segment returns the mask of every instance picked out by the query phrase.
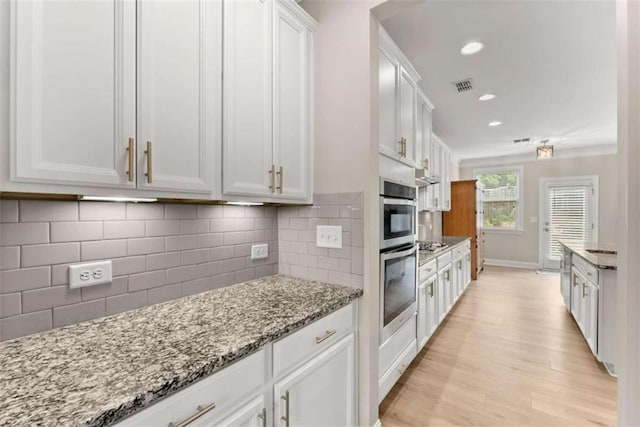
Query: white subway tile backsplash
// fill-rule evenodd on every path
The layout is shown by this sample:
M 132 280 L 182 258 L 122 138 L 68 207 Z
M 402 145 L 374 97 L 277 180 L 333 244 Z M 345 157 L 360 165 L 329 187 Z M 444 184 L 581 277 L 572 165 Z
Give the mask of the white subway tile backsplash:
M 182 263 L 182 254 L 179 250 L 174 252 L 161 253 L 155 254 L 151 254 L 146 256 L 146 270 L 150 271 L 171 268 L 180 266 Z
M 131 310 L 145 306 L 148 304 L 147 295 L 147 291 L 140 291 L 106 298 L 106 315 L 110 315 Z
M 149 237 L 163 236 L 178 235 L 180 234 L 180 220 L 155 220 L 151 221 L 146 221 L 146 236 Z
M 239 283 L 244 282 L 255 279 L 256 277 L 256 272 L 254 268 L 250 268 L 248 269 L 237 271 L 235 273 L 235 281 Z
M 26 291 L 22 292 L 22 309 L 23 313 L 27 313 L 74 303 L 81 301 L 81 293 L 80 289 L 69 289 L 66 285 L 51 287 Z
M 200 234 L 209 232 L 209 225 L 210 221 L 206 219 L 198 219 L 194 220 L 180 220 L 180 234 Z
M 106 259 L 120 257 L 127 253 L 127 240 L 124 239 L 120 240 L 105 240 L 99 241 L 81 242 L 81 260 L 84 261 Z
M 194 264 L 190 266 L 186 266 L 174 268 L 166 270 L 166 283 L 169 284 L 184 282 L 196 279 L 198 276 L 197 272 L 197 268 Z
M 182 291 L 183 287 L 182 284 L 171 284 L 173 285 L 163 286 L 158 288 L 150 289 L 148 292 L 148 304 L 154 304 L 163 302 L 171 300 L 182 297 Z
M 225 232 L 223 238 L 223 244 L 226 245 L 235 245 L 239 244 L 247 242 L 246 241 L 246 233 L 244 232 Z
M 223 243 L 223 233 L 209 233 L 207 234 L 202 234 L 198 235 L 197 240 L 197 248 L 209 248 L 217 246 L 221 246 Z
M 126 203 L 104 202 L 83 202 L 79 204 L 79 217 L 81 221 L 119 220 L 126 220 Z
M 94 300 L 116 295 L 125 294 L 128 292 L 128 286 L 129 276 L 122 276 L 120 277 L 114 277 L 111 283 L 88 287 L 81 288 L 82 301 Z
M 52 311 L 51 309 L 0 319 L 0 340 L 8 340 L 22 336 L 31 334 L 42 331 L 47 330 L 52 328 Z
M 330 270 L 329 273 L 329 282 L 341 285 L 347 286 L 351 286 L 351 274 L 349 273 L 338 271 Z
M 128 220 L 126 221 L 108 221 L 104 222 L 104 239 L 110 239 L 137 238 L 145 237 L 145 221 L 139 220 Z
M 244 258 L 236 258 L 232 259 L 223 261 L 223 271 L 226 272 L 233 272 L 245 269 L 247 266 L 247 260 Z
M 78 210 L 78 202 L 58 201 L 23 200 L 19 201 L 20 217 L 20 222 L 42 222 L 65 221 L 78 221 L 79 217 Z
M 60 327 L 105 316 L 106 310 L 106 301 L 101 299 L 102 300 L 96 300 L 58 307 L 53 307 L 53 327 Z
M 206 262 L 210 260 L 210 249 L 206 248 L 202 249 L 197 249 L 185 251 L 182 252 L 182 265 L 186 265 L 197 264 Z
M 127 244 L 127 253 L 129 256 L 134 255 L 138 255 L 158 253 L 165 251 L 165 237 L 152 237 L 148 238 L 128 239 Z
M 22 306 L 21 301 L 21 293 L 17 293 L 5 294 L 0 294 L 0 318 L 3 318 L 20 315 Z
M 51 242 L 69 242 L 84 241 L 99 240 L 103 239 L 103 222 L 55 222 L 51 224 Z
M 235 231 L 249 231 L 254 229 L 255 227 L 255 219 L 253 218 L 236 218 L 235 220 L 234 218 L 233 229 Z
M 126 275 L 136 273 L 143 272 L 147 270 L 147 257 L 143 255 L 139 256 L 135 256 L 122 258 L 117 258 L 112 260 L 112 272 L 114 276 Z
M 228 218 L 222 219 L 224 218 L 219 218 L 215 219 L 210 219 L 210 231 L 214 233 L 227 232 L 234 231 L 234 219 Z
M 165 204 L 165 219 L 193 219 L 197 218 L 197 209 L 196 205 L 186 204 Z
M 40 266 L 80 261 L 80 242 L 73 242 L 71 243 L 61 243 L 37 245 L 22 246 L 21 261 L 21 266 L 25 267 Z
M 34 244 L 47 243 L 49 242 L 49 223 L 4 223 L 0 225 L 0 246 L 10 246 Z
M 166 250 L 169 251 L 186 250 L 193 249 L 197 248 L 197 236 L 193 235 L 187 235 L 183 236 L 174 236 L 166 237 Z
M 18 222 L 19 218 L 18 200 L 4 200 L 0 199 L 0 223 L 11 223 Z
M 229 205 L 227 206 L 223 206 L 223 218 L 243 218 L 246 216 L 245 213 L 246 207 L 242 206 L 237 206 Z
M 222 207 L 213 205 L 197 205 L 197 218 L 222 218 Z
M 160 204 L 140 203 L 126 203 L 126 220 L 147 220 L 164 219 L 164 205 Z
M 166 279 L 166 270 L 157 270 L 159 271 L 154 271 L 130 275 L 129 278 L 129 292 L 133 292 L 161 286 L 167 284 Z
M 223 273 L 223 261 L 214 261 L 212 262 L 203 263 L 197 265 L 197 269 L 196 276 L 199 278 L 218 275 Z
M 16 269 L 20 267 L 20 246 L 14 246 L 12 247 L 0 247 L 0 270 Z
M 234 257 L 235 251 L 234 246 L 224 246 L 220 247 L 211 248 L 211 261 L 229 259 Z
M 206 278 L 196 279 L 181 284 L 182 288 L 182 292 L 184 296 L 191 295 L 207 291 L 212 289 L 212 279 L 208 277 Z

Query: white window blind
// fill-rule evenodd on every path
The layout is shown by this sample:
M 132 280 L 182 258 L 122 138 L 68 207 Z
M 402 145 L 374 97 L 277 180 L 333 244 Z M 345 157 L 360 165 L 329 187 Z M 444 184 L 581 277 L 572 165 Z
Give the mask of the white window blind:
M 585 242 L 592 240 L 594 224 L 593 211 L 593 185 L 579 185 L 575 186 L 565 186 L 551 187 L 547 193 L 547 205 L 550 211 L 549 216 L 550 221 L 548 225 L 550 237 L 547 241 L 549 246 L 547 250 L 552 259 L 560 259 L 562 252 L 558 240 L 571 240 Z

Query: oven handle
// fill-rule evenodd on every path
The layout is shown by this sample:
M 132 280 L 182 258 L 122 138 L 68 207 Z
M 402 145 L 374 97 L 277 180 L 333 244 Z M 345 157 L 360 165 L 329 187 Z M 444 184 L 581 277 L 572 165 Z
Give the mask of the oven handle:
M 388 205 L 402 205 L 413 206 L 417 206 L 417 202 L 414 200 L 403 199 L 387 198 L 383 198 L 383 204 Z
M 398 258 L 405 257 L 414 253 L 417 253 L 418 247 L 418 245 L 416 245 L 411 248 L 406 250 L 398 251 L 393 251 L 381 254 L 382 260 L 389 260 Z

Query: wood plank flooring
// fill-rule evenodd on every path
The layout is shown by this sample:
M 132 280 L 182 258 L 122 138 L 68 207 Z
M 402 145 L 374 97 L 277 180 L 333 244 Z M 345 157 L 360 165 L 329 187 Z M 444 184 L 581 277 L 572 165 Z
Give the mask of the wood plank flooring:
M 434 425 L 515 426 L 561 426 L 616 425 L 616 382 L 594 358 L 569 313 L 565 310 L 559 288 L 559 275 L 539 275 L 529 270 L 487 267 L 477 281 L 472 282 L 445 321 L 410 366 L 380 406 L 380 417 L 384 427 L 428 426 Z

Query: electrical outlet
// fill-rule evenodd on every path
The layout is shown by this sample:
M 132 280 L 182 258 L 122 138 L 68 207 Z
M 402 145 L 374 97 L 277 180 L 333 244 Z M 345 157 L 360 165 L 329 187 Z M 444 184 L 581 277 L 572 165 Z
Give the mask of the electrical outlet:
M 316 230 L 317 232 L 317 238 L 316 245 L 317 247 L 332 248 L 342 248 L 342 226 L 326 226 L 318 225 Z
M 69 276 L 69 288 L 76 288 L 92 286 L 112 282 L 112 261 L 110 260 L 80 264 L 70 265 L 68 270 Z
M 268 257 L 268 244 L 260 244 L 258 245 L 252 245 L 251 250 L 251 259 L 254 260 L 259 259 L 263 259 Z

